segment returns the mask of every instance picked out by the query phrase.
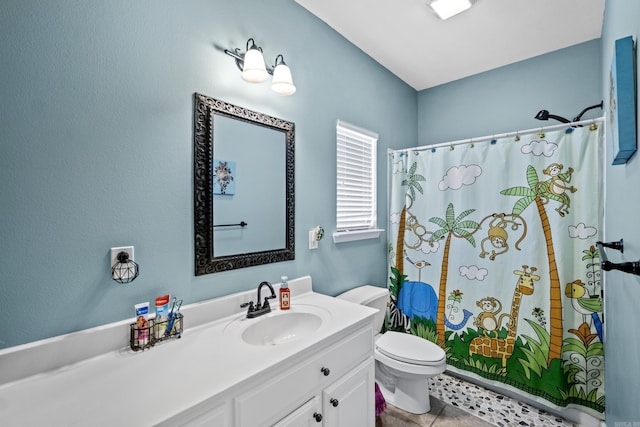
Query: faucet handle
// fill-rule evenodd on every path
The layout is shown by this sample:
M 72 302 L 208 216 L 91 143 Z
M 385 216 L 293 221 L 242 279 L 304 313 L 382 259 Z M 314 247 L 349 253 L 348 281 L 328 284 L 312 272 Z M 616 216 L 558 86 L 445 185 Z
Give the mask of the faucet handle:
M 249 301 L 248 303 L 244 303 L 240 305 L 240 308 L 244 308 L 248 306 L 248 312 L 250 312 L 254 310 L 254 305 L 253 301 Z
M 274 293 L 273 295 L 265 297 L 264 300 L 263 305 L 263 309 L 265 306 L 269 306 L 269 304 L 268 300 L 271 299 L 275 299 L 276 297 L 276 295 Z

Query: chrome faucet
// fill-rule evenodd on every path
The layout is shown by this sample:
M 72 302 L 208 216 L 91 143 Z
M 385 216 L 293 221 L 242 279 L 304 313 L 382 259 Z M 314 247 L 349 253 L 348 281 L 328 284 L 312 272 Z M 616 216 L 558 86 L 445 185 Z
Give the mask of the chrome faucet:
M 246 318 L 254 318 L 265 314 L 271 312 L 271 310 L 268 299 L 275 299 L 276 295 L 274 289 L 270 283 L 266 281 L 264 281 L 259 284 L 257 292 L 257 302 L 254 307 L 253 301 L 248 302 L 241 305 L 240 308 L 248 307 Z M 264 298 L 264 302 L 261 303 L 261 290 L 263 286 L 267 286 L 271 292 L 271 295 Z

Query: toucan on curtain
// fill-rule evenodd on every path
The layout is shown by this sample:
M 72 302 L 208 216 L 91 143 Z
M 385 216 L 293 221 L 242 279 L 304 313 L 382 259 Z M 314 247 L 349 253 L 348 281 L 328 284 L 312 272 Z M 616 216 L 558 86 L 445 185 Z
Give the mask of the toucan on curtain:
M 389 287 L 392 295 L 386 328 L 410 333 L 440 344 L 446 350 L 448 370 L 463 371 L 478 380 L 505 384 L 535 400 L 559 409 L 570 406 L 602 419 L 604 415 L 604 352 L 602 288 L 599 255 L 596 245 L 602 224 L 602 187 L 600 158 L 602 127 L 594 123 L 590 126 L 512 136 L 482 142 L 389 152 L 389 226 Z

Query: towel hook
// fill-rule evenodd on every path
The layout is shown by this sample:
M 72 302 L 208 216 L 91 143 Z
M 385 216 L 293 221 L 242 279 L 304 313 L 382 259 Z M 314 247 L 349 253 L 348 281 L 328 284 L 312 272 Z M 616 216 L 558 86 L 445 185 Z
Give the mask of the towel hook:
M 616 270 L 635 275 L 640 275 L 640 260 L 635 262 L 630 262 L 614 263 L 609 261 L 606 255 L 604 248 L 608 248 L 618 250 L 622 253 L 624 252 L 624 243 L 622 238 L 618 241 L 604 243 L 600 241 L 596 242 L 599 250 L 602 261 L 601 264 L 601 268 L 605 271 Z

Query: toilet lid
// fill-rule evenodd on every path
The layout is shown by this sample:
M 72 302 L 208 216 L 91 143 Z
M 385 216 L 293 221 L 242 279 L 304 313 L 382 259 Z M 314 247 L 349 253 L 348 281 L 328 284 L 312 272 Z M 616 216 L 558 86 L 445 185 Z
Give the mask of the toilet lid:
M 446 356 L 444 350 L 437 345 L 425 339 L 406 333 L 389 331 L 382 335 L 376 342 L 376 348 L 383 354 L 393 359 L 408 363 L 420 365 L 431 365 L 443 362 Z

